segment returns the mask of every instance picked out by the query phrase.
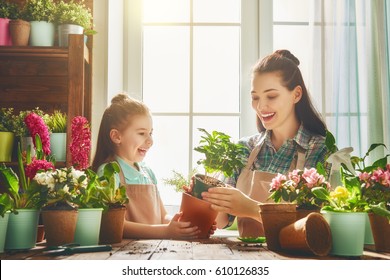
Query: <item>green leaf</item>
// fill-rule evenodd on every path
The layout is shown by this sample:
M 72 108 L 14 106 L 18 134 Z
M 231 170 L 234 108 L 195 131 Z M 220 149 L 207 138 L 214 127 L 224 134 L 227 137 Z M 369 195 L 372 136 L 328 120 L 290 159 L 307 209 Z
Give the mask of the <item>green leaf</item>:
M 11 167 L 7 167 L 3 164 L 0 168 L 0 185 L 4 187 L 5 187 L 6 191 L 15 199 L 18 197 L 19 189 L 19 181 L 18 177 Z
M 337 150 L 335 137 L 333 135 L 330 131 L 326 131 L 326 133 L 325 144 L 328 149 L 331 153 L 333 153 Z
M 322 163 L 320 162 L 318 162 L 316 167 L 317 171 L 320 175 L 322 175 L 326 177 L 327 176 L 326 171 Z
M 389 154 L 385 156 L 385 157 L 378 160 L 373 163 L 372 166 L 377 167 L 385 168 L 387 164 L 387 159 L 390 155 Z
M 318 198 L 322 200 L 327 201 L 329 198 L 329 192 L 325 189 L 322 187 L 314 187 L 316 188 L 312 188 L 312 190 L 311 190 L 314 195 Z
M 382 143 L 375 143 L 373 144 L 372 144 L 365 155 L 365 156 L 369 156 L 370 152 L 374 150 L 379 147 L 383 146 L 385 148 L 387 147 Z
M 390 212 L 388 209 L 387 211 L 386 204 L 383 202 L 380 203 L 376 205 L 370 205 L 370 210 L 371 208 L 372 212 L 378 215 L 386 217 L 390 220 Z

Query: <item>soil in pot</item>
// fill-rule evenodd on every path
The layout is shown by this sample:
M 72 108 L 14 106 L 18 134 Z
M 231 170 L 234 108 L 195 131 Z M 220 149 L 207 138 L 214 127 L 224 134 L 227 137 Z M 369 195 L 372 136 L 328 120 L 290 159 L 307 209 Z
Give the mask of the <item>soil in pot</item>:
M 197 226 L 200 231 L 201 231 L 198 237 L 201 239 L 209 238 L 209 232 L 217 216 L 218 212 L 211 209 L 211 204 L 208 202 L 197 198 L 187 193 L 182 193 L 182 200 L 180 210 L 183 214 L 179 221 L 190 222 L 192 226 Z
M 212 177 L 199 174 L 194 175 L 195 181 L 194 186 L 191 194 L 195 197 L 202 199 L 201 193 L 203 192 L 207 192 L 209 188 L 216 187 L 227 187 L 224 183 L 219 180 Z

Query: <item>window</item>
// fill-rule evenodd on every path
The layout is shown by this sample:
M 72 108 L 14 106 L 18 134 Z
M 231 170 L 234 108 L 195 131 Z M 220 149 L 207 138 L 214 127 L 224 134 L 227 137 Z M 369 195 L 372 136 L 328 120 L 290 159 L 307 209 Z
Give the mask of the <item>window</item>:
M 163 179 L 172 176 L 172 168 L 186 175 L 193 168 L 200 157 L 192 148 L 198 144 L 200 136 L 196 128 L 204 128 L 208 130 L 217 130 L 227 133 L 238 141 L 240 129 L 240 54 L 241 0 L 143 0 L 142 39 L 143 50 L 142 73 L 142 97 L 153 113 L 155 143 L 146 160 L 159 179 L 159 189 L 165 205 L 178 205 L 181 198 L 171 187 L 163 185 Z

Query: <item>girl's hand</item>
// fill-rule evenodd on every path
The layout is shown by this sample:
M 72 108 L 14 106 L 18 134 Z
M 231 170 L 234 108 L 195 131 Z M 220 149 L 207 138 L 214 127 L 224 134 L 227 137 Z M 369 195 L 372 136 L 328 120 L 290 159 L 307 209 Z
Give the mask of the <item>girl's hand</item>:
M 194 185 L 194 180 L 195 180 L 193 176 L 190 181 L 190 185 L 188 186 L 184 186 L 182 187 L 186 193 L 191 193 Z
M 217 229 L 217 223 L 215 220 L 213 224 L 211 227 L 209 232 L 209 236 L 213 235 L 214 234 L 216 229 Z
M 195 239 L 199 236 L 200 231 L 197 226 L 191 227 L 191 223 L 189 222 L 182 222 L 178 221 L 182 215 L 184 213 L 180 212 L 174 216 L 167 226 L 167 236 L 168 238 L 177 239 Z
M 232 187 L 217 187 L 213 188 L 209 188 L 208 192 L 203 192 L 202 195 L 203 199 L 211 203 L 214 210 L 225 213 L 240 217 L 249 217 L 258 220 L 260 219 L 259 211 L 258 202 L 252 199 L 237 189 Z

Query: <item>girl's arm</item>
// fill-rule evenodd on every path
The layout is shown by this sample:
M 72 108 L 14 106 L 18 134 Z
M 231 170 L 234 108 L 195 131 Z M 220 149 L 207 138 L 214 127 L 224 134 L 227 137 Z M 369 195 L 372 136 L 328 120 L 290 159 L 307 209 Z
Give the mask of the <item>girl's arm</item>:
M 179 222 L 178 220 L 182 214 L 178 212 L 172 219 L 168 224 L 158 224 L 152 225 L 125 221 L 123 237 L 127 238 L 162 239 L 192 239 L 197 238 L 200 232 L 196 226 L 191 228 L 191 222 Z

